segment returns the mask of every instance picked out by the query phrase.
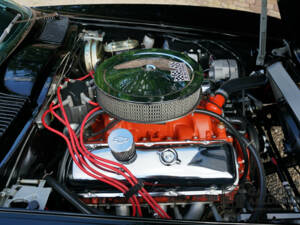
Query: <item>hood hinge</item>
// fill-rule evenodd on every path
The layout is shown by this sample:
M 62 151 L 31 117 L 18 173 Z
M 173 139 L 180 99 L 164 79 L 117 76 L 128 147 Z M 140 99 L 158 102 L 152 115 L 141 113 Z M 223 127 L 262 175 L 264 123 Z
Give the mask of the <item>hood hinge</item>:
M 260 29 L 259 46 L 259 50 L 258 55 L 256 61 L 256 65 L 261 66 L 265 65 L 264 64 L 266 52 L 266 48 L 267 32 L 267 0 L 261 0 L 261 6 L 260 25 Z

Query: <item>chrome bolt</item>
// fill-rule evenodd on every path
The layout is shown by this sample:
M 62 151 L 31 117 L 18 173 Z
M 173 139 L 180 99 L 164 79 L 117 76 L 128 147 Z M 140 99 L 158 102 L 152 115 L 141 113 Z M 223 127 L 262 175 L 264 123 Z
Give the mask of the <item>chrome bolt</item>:
M 224 129 L 225 127 L 224 123 L 220 122 L 218 125 L 219 130 L 220 129 Z

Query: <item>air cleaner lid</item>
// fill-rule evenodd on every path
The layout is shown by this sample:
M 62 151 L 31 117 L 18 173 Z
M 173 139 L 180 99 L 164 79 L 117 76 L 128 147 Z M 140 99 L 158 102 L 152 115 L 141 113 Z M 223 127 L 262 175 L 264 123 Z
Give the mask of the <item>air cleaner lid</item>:
M 187 56 L 178 52 L 160 49 L 148 49 L 146 50 L 138 50 L 126 52 L 112 57 L 106 60 L 96 69 L 95 80 L 98 87 L 106 94 L 119 99 L 137 102 L 158 102 L 184 98 L 192 94 L 200 88 L 203 79 L 201 67 L 197 63 Z

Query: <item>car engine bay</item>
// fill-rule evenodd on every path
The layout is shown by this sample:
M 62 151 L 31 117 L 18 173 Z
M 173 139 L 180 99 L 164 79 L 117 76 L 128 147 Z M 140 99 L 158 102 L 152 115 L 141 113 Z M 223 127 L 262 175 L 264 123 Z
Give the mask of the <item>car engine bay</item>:
M 4 182 L 0 203 L 2 207 L 36 210 L 75 212 L 101 215 L 203 221 L 247 222 L 268 221 L 271 206 L 278 215 L 282 212 L 298 213 L 300 209 L 297 188 L 282 165 L 280 155 L 270 132 L 272 126 L 282 126 L 286 142 L 285 149 L 287 155 L 296 161 L 300 150 L 299 143 L 297 115 L 284 91 L 296 87 L 298 78 L 293 77 L 289 61 L 278 62 L 275 53 L 266 56 L 270 63 L 267 67 L 256 66 L 257 42 L 223 40 L 216 38 L 198 38 L 174 33 L 88 25 L 73 18 L 68 21 L 69 27 L 64 42 L 65 47 L 60 53 L 52 68 L 53 78 L 48 84 L 47 96 L 34 120 L 35 124 L 18 155 L 3 171 Z M 288 197 L 288 204 L 280 203 L 269 193 L 265 174 L 277 173 Z M 284 78 L 291 86 L 282 85 L 282 78 L 277 74 L 280 69 L 288 78 Z M 12 97 L 11 105 L 17 97 Z

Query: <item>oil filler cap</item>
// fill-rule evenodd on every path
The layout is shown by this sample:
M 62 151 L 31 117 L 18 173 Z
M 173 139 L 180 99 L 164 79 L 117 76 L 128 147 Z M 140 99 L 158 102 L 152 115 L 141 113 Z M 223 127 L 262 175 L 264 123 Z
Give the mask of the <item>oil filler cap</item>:
M 133 161 L 136 157 L 135 145 L 134 144 L 133 136 L 129 130 L 121 128 L 117 129 L 116 129 L 111 132 L 108 138 L 108 145 L 114 157 L 119 161 L 125 163 L 129 163 Z
M 178 160 L 178 155 L 175 149 L 169 148 L 166 149 L 159 153 L 161 163 L 165 165 L 166 166 L 170 166 L 174 164 L 179 164 L 180 162 L 179 158 Z

